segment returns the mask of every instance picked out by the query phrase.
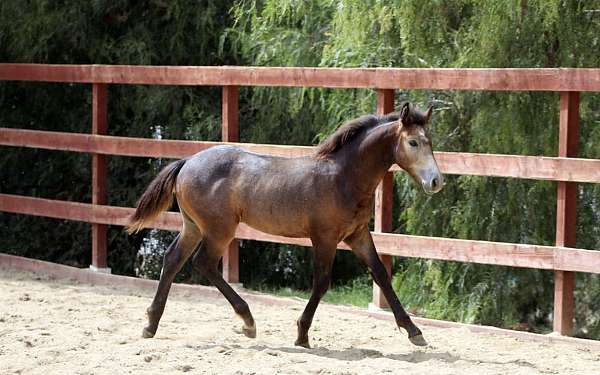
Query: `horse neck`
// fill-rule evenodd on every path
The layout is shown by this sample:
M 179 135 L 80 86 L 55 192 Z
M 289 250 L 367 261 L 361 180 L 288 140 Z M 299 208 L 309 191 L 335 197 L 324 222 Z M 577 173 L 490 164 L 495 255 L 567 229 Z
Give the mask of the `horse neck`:
M 391 123 L 390 124 L 380 125 L 370 130 L 362 137 L 348 145 L 348 150 L 341 155 L 344 174 L 349 177 L 347 181 L 351 181 L 355 186 L 355 190 L 362 194 L 372 195 L 377 186 L 394 162 L 394 147 L 397 137 L 395 124 Z

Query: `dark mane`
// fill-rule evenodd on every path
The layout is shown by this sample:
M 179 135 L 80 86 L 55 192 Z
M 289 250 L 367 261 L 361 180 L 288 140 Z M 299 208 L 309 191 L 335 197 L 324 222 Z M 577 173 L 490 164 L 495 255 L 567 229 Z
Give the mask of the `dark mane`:
M 346 123 L 340 127 L 331 135 L 317 146 L 317 150 L 315 156 L 317 158 L 324 158 L 338 150 L 343 146 L 348 143 L 367 130 L 381 124 L 387 123 L 399 120 L 400 115 L 397 111 L 383 116 L 375 115 L 364 115 Z

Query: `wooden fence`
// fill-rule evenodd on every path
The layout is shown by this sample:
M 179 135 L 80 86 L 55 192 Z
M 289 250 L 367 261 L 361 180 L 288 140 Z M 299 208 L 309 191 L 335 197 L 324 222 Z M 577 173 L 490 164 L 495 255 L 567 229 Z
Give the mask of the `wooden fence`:
M 0 128 L 0 145 L 92 153 L 92 203 L 81 203 L 4 194 L 0 194 L 0 211 L 88 222 L 92 224 L 92 269 L 106 268 L 107 225 L 124 225 L 133 208 L 107 206 L 106 155 L 172 158 L 182 158 L 217 144 L 239 141 L 238 86 L 326 87 L 333 88 L 368 88 L 377 90 L 377 113 L 384 114 L 394 110 L 394 89 L 403 89 L 526 91 L 551 91 L 560 92 L 559 157 L 435 152 L 442 173 L 547 180 L 557 181 L 557 196 L 556 246 L 545 246 L 390 234 L 392 221 L 392 173 L 400 169 L 394 166 L 377 189 L 376 197 L 374 241 L 386 266 L 390 270 L 392 256 L 412 257 L 555 270 L 554 330 L 568 336 L 572 330 L 573 312 L 574 272 L 600 273 L 600 251 L 575 249 L 577 182 L 600 183 L 600 160 L 576 158 L 579 135 L 579 92 L 600 91 L 600 69 L 379 69 L 232 67 L 189 67 L 77 65 L 0 64 L 0 81 L 33 81 L 92 84 L 92 134 L 84 134 Z M 196 85 L 222 86 L 222 142 L 163 140 L 107 136 L 107 100 L 109 84 Z M 236 234 L 237 238 L 310 246 L 309 241 L 265 234 L 241 224 Z M 286 156 L 300 156 L 312 153 L 312 147 L 246 144 L 243 146 L 253 151 Z M 238 282 L 238 244 L 234 241 L 223 261 L 224 277 L 231 282 Z M 165 213 L 152 225 L 157 229 L 179 230 L 181 222 L 177 213 Z M 374 285 L 374 304 L 383 307 L 386 301 Z

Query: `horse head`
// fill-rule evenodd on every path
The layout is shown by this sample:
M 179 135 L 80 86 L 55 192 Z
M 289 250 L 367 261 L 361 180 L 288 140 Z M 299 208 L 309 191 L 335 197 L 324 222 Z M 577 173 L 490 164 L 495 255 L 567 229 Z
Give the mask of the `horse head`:
M 442 189 L 444 180 L 433 155 L 431 139 L 427 131 L 427 126 L 431 118 L 432 110 L 432 106 L 424 113 L 420 111 L 406 102 L 401 108 L 397 131 L 397 141 L 395 145 L 394 154 L 395 162 L 412 177 L 415 182 L 422 187 L 425 193 L 431 195 L 438 192 Z

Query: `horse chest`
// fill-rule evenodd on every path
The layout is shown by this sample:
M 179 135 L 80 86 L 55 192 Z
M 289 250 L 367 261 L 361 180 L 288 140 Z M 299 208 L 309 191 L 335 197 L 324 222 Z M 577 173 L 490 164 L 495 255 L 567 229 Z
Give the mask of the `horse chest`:
M 344 232 L 349 231 L 351 232 L 355 229 L 361 226 L 368 224 L 371 218 L 373 211 L 374 198 L 365 198 L 367 199 L 357 200 L 352 203 L 347 205 L 342 212 L 344 227 Z
M 369 222 L 372 215 L 373 210 L 372 209 L 372 205 L 362 208 L 364 207 L 362 207 L 356 211 L 354 217 L 354 221 L 358 224 L 365 224 Z

